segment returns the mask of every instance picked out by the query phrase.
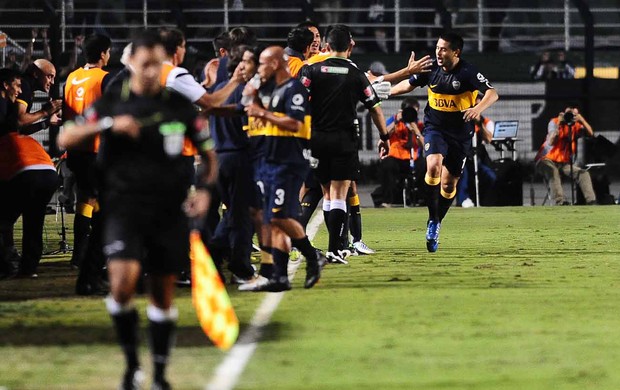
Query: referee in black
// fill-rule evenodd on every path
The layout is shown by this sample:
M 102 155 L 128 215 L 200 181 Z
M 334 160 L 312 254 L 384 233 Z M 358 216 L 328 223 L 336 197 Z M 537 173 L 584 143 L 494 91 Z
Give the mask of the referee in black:
M 348 27 L 344 25 L 334 25 L 326 35 L 327 46 L 330 56 L 325 61 L 302 68 L 300 80 L 310 92 L 311 97 L 312 127 L 311 148 L 313 157 L 319 160 L 316 175 L 322 187 L 324 199 L 323 208 L 327 215 L 327 224 L 329 232 L 329 246 L 326 256 L 331 263 L 346 263 L 345 238 L 345 224 L 347 216 L 347 193 L 352 181 L 357 179 L 359 175 L 358 134 L 354 122 L 357 117 L 356 104 L 360 101 L 370 112 L 373 122 L 379 130 L 381 140 L 379 148 L 381 154 L 386 154 L 389 147 L 387 130 L 379 99 L 364 73 L 348 59 L 355 44 Z
M 112 317 L 127 363 L 122 389 L 137 389 L 143 377 L 138 358 L 138 314 L 132 301 L 140 275 L 145 271 L 149 302 L 146 312 L 149 323 L 149 337 L 154 367 L 153 389 L 170 389 L 164 374 L 173 340 L 178 311 L 173 305 L 173 295 L 177 272 L 186 269 L 189 259 L 189 217 L 206 213 L 209 195 L 205 188 L 215 180 L 215 161 L 204 120 L 199 120 L 191 103 L 179 94 L 162 88 L 159 81 L 165 54 L 164 48 L 156 32 L 144 31 L 133 40 L 129 63 L 132 69 L 132 76 L 123 83 L 120 91 L 109 91 L 85 113 L 85 124 L 66 128 L 59 138 L 59 144 L 65 147 L 74 146 L 98 133 L 102 134 L 99 158 L 102 174 L 101 208 L 104 224 L 103 250 L 108 259 L 108 265 L 111 295 L 106 299 L 106 306 Z M 181 154 L 185 135 L 189 137 L 198 150 L 205 168 L 198 180 L 198 189 L 188 195 L 191 179 Z

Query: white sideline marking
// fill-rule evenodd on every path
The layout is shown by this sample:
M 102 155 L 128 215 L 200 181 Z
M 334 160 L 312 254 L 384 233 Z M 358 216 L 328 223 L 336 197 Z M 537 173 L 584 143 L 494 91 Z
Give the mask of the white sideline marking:
M 214 375 L 206 386 L 205 390 L 232 390 L 237 382 L 254 352 L 261 337 L 263 328 L 268 324 L 271 317 L 279 305 L 284 296 L 284 292 L 277 293 L 267 293 L 262 302 L 257 309 L 249 325 L 239 337 L 236 343 L 229 351 L 224 359 L 216 369 Z M 319 212 L 312 218 L 307 227 L 307 234 L 309 239 L 313 239 L 324 219 L 320 208 Z M 297 270 L 301 262 L 289 263 L 289 279 L 292 281 Z

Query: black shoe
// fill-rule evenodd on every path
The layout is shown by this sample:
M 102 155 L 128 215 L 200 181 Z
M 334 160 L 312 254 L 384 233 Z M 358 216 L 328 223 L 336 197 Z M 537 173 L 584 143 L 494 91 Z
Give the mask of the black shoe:
M 281 292 L 291 290 L 291 285 L 288 279 L 281 278 L 279 279 L 270 279 L 266 284 L 253 291 L 274 292 Z
M 128 370 L 124 374 L 122 383 L 119 387 L 119 390 L 140 390 L 145 379 L 145 375 L 141 369 L 138 366 L 137 368 Z
M 105 296 L 109 291 L 109 286 L 104 281 L 100 280 L 89 282 L 84 282 L 78 279 L 76 286 L 75 291 L 77 295 L 86 296 L 98 295 Z
M 171 387 L 169 383 L 165 380 L 154 380 L 151 386 L 151 390 L 171 390 Z
M 186 271 L 182 271 L 179 275 L 176 282 L 176 285 L 180 287 L 191 287 L 191 276 L 190 272 Z
M 318 250 L 316 251 L 318 259 L 316 263 L 307 262 L 306 271 L 306 276 L 304 286 L 304 288 L 308 289 L 313 287 L 320 279 L 322 269 L 327 262 L 327 259 L 323 253 Z

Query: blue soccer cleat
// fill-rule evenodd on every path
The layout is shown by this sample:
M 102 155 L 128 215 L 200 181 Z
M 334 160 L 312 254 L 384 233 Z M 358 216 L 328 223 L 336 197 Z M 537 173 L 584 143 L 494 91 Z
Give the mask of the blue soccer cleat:
M 427 224 L 426 241 L 427 250 L 430 252 L 436 252 L 438 248 L 438 244 L 439 234 L 441 226 L 441 223 L 433 220 L 429 220 Z

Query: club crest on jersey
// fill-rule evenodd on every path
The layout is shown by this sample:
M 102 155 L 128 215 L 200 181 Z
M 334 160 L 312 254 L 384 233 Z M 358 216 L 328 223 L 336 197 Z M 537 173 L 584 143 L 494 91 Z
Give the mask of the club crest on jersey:
M 456 80 L 455 80 L 453 81 L 452 82 L 452 86 L 455 90 L 459 90 L 460 86 L 461 86 L 460 81 Z
M 348 74 L 349 70 L 348 68 L 343 67 L 325 66 L 321 66 L 320 70 L 321 70 L 322 73 L 339 74 Z
M 428 151 L 430 147 L 430 143 L 425 143 L 424 148 L 425 151 Z
M 271 103 L 272 107 L 276 107 L 278 105 L 280 97 L 279 95 L 274 95 L 271 101 Z

